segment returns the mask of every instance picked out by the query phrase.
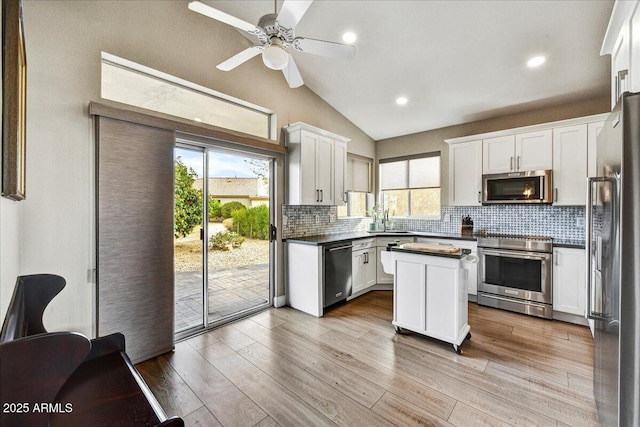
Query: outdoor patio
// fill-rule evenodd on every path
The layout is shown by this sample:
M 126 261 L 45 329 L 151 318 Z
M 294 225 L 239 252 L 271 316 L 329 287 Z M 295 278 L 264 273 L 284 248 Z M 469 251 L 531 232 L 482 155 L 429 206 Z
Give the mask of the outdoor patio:
M 209 301 L 209 321 L 214 322 L 231 314 L 266 303 L 269 299 L 269 264 L 256 264 L 219 270 L 209 270 L 209 281 L 208 285 Z M 200 271 L 186 272 L 176 271 L 176 290 L 175 331 L 180 331 L 189 327 L 198 326 L 202 321 L 202 275 Z

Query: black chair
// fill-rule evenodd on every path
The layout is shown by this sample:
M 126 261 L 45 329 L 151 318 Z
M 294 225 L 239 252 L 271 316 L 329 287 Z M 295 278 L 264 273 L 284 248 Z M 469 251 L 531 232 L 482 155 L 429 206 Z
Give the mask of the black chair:
M 0 343 L 9 341 L 24 337 L 47 332 L 43 324 L 42 319 L 45 308 L 54 297 L 59 294 L 66 284 L 65 279 L 60 276 L 51 274 L 37 274 L 18 277 L 11 302 L 0 333 Z

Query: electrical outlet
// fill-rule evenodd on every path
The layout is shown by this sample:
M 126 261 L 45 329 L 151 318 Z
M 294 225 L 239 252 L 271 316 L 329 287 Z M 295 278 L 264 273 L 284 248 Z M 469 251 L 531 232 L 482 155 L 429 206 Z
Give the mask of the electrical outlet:
M 451 215 L 449 213 L 445 213 L 447 214 L 444 214 L 443 219 L 444 222 L 450 222 L 451 218 Z
M 282 222 L 284 226 L 288 225 L 288 216 L 284 215 L 282 219 Z
M 334 214 L 330 214 L 329 217 L 329 222 L 331 223 L 335 223 L 337 220 L 337 216 Z
M 315 223 L 318 224 L 320 223 L 320 217 L 321 216 L 317 215 L 315 217 Z
M 576 220 L 576 227 L 580 228 L 584 228 L 585 224 L 585 218 L 583 217 L 577 217 Z

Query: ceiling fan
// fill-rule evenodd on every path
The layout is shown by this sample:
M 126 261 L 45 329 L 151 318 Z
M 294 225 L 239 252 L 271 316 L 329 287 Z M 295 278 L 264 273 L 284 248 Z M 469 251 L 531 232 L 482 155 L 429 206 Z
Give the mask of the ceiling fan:
M 263 61 L 268 68 L 282 71 L 290 87 L 295 88 L 303 85 L 303 80 L 291 54 L 293 50 L 301 52 L 344 59 L 352 59 L 355 54 L 355 48 L 351 45 L 300 37 L 295 37 L 295 27 L 301 19 L 311 4 L 313 0 L 285 0 L 279 13 L 263 15 L 256 26 L 198 1 L 191 1 L 188 5 L 189 9 L 232 26 L 245 33 L 251 40 L 253 35 L 260 42 L 246 49 L 217 65 L 217 68 L 223 71 L 229 71 L 261 53 Z

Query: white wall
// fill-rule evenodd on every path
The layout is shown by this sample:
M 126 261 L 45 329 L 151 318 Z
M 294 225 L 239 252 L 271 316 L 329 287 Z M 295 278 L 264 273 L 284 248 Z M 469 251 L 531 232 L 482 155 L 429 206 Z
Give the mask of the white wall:
M 93 298 L 94 286 L 88 282 L 87 272 L 94 267 L 94 228 L 93 167 L 94 133 L 87 107 L 89 101 L 100 99 L 100 52 L 104 51 L 277 111 L 279 127 L 299 120 L 352 138 L 348 151 L 373 158 L 376 147 L 370 138 L 307 88 L 289 89 L 281 73 L 266 69 L 257 58 L 228 73 L 216 70 L 214 66 L 248 46 L 249 42 L 231 28 L 188 10 L 186 1 L 45 1 L 23 0 L 28 70 L 28 110 L 27 200 L 6 214 L 3 201 L 1 236 L 3 253 L 1 291 L 4 317 L 5 296 L 12 292 L 15 273 L 55 273 L 67 278 L 67 287 L 53 301 L 45 313 L 45 324 L 52 330 L 70 329 L 92 335 Z M 21 252 L 20 263 L 13 257 L 7 258 L 5 271 L 5 247 Z

